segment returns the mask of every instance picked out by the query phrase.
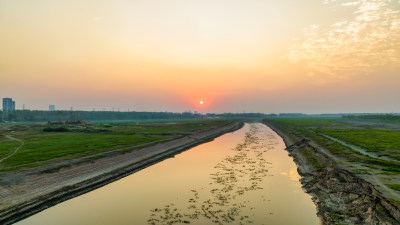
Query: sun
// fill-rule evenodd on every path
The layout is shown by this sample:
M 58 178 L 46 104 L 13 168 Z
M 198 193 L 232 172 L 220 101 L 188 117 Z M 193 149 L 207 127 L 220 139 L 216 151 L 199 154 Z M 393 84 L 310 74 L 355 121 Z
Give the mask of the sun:
M 201 99 L 199 103 L 202 105 L 204 104 L 204 101 L 202 100 Z

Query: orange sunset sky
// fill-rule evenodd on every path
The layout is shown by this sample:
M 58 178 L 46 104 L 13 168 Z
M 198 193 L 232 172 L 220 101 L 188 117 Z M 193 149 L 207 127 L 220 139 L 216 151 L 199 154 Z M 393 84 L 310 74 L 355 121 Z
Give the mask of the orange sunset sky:
M 205 112 L 262 112 L 266 113 L 289 112 L 319 113 L 356 112 L 400 112 L 400 0 L 279 0 L 107 0 L 0 0 L 0 97 L 12 97 L 16 102 L 17 109 L 21 109 L 23 103 L 27 109 L 48 109 L 48 105 L 55 104 L 57 109 L 106 110 L 114 109 L 144 111 L 169 111 L 180 112 L 186 110 Z

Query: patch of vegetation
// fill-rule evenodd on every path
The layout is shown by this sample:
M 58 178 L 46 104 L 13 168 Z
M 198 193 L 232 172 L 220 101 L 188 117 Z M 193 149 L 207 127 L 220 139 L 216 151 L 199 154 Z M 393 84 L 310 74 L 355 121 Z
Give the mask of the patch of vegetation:
M 373 164 L 388 167 L 385 169 L 392 171 L 394 171 L 389 169 L 393 168 L 395 170 L 397 169 L 395 168 L 400 168 L 400 163 L 395 162 L 386 160 L 378 159 L 369 158 L 365 158 L 364 160 L 363 158 L 363 162 L 365 162 L 369 164 Z
M 380 212 L 386 212 L 386 209 L 385 208 L 381 206 L 377 206 L 376 209 Z
M 368 170 L 364 169 L 353 169 L 352 172 L 356 174 L 371 174 Z
M 94 134 L 82 133 L 69 132 L 65 133 L 42 135 L 26 136 L 24 139 L 26 144 L 13 156 L 4 161 L 4 165 L 9 166 L 17 166 L 21 165 L 34 164 L 37 162 L 49 160 L 62 157 L 77 158 L 89 155 L 117 149 L 156 141 L 168 138 L 166 137 L 135 135 L 127 135 L 119 134 L 119 135 L 95 133 Z
M 385 185 L 394 190 L 399 191 L 400 191 L 400 184 L 385 184 Z
M 400 168 L 392 167 L 386 167 L 382 169 L 383 171 L 396 172 L 400 172 Z
M 301 127 L 310 126 L 330 126 L 336 123 L 336 120 L 332 119 L 320 118 L 270 118 L 267 120 L 272 121 L 273 121 L 285 126 L 303 126 Z
M 400 206 L 400 200 L 396 200 L 396 199 L 389 198 L 388 200 L 398 206 Z
M 322 171 L 326 166 L 322 164 L 319 164 L 316 158 L 314 157 L 313 157 L 312 153 L 308 151 L 304 151 L 303 154 L 312 165 L 317 171 Z
M 392 172 L 382 171 L 384 172 L 380 172 L 379 174 L 388 175 L 396 175 L 400 173 L 398 172 Z
M 66 127 L 45 127 L 47 128 L 43 128 L 43 132 L 69 132 L 70 130 Z
M 344 183 L 346 180 L 342 177 L 339 176 L 338 179 L 339 182 Z
M 0 158 L 2 158 L 4 157 L 14 150 L 19 146 L 21 145 L 21 143 L 14 141 L 10 141 L 6 140 L 1 142 L 0 143 Z
M 322 131 L 325 134 L 344 141 L 350 144 L 361 147 L 361 148 L 371 152 L 376 152 L 385 151 L 389 149 L 396 150 L 400 151 L 400 130 L 376 129 L 368 129 L 346 130 L 338 130 L 326 129 Z
M 384 115 L 344 115 L 343 118 L 348 119 L 356 120 L 371 121 L 381 122 L 400 123 L 400 115 L 397 115 L 388 114 Z
M 336 220 L 342 219 L 344 217 L 342 215 L 335 213 L 334 213 L 330 215 L 331 217 L 331 219 Z
M 364 166 L 372 169 L 379 170 L 380 168 L 376 166 L 365 164 L 364 165 Z

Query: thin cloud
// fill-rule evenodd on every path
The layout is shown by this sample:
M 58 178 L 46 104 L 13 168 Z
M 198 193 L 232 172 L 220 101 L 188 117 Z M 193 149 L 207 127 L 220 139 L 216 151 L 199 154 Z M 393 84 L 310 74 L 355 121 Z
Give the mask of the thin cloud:
M 303 62 L 311 69 L 316 72 L 327 74 L 334 76 L 347 76 L 363 74 L 370 72 L 379 67 L 399 67 L 400 63 L 400 12 L 398 3 L 387 0 L 365 0 L 353 1 L 325 0 L 325 4 L 331 4 L 340 5 L 343 7 L 354 7 L 353 17 L 349 19 L 336 22 L 327 27 L 321 27 L 314 24 L 304 29 L 304 36 L 293 43 L 286 57 L 292 63 Z

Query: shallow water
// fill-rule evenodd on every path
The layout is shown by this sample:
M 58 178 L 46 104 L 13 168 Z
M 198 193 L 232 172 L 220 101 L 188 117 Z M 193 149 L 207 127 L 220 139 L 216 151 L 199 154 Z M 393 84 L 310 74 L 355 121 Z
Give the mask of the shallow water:
M 302 190 L 295 164 L 287 154 L 283 141 L 278 135 L 265 125 L 258 123 L 247 124 L 241 129 L 232 133 L 226 134 L 212 141 L 193 148 L 185 152 L 96 190 L 64 202 L 19 222 L 18 224 L 126 224 L 269 224 L 320 224 L 319 220 L 316 215 L 316 208 L 309 195 Z

